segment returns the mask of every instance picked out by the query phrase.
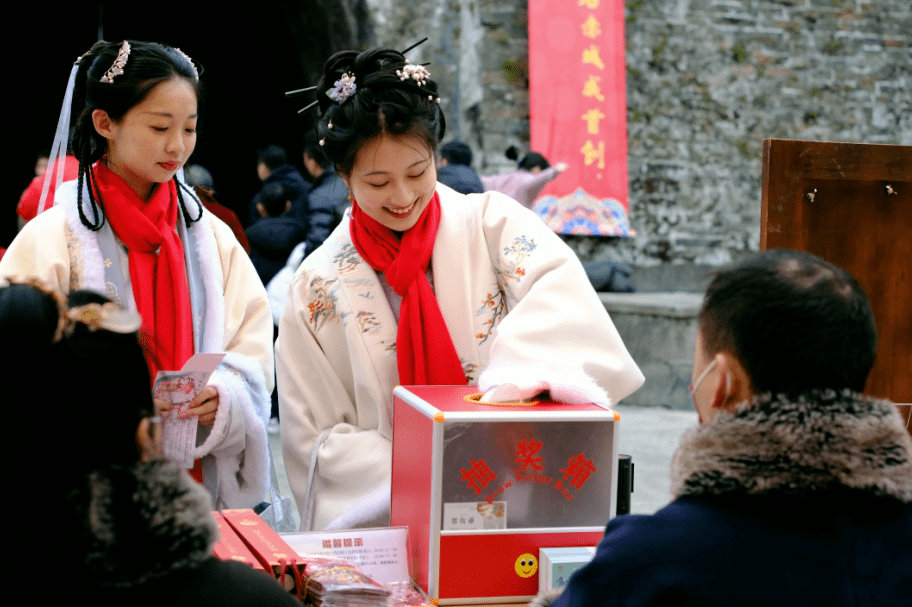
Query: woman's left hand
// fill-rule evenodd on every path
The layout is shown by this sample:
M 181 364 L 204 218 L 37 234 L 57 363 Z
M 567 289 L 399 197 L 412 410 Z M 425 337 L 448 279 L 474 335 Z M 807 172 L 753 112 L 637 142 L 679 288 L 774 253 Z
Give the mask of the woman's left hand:
M 190 406 L 180 417 L 185 418 L 193 416 L 199 416 L 199 423 L 206 425 L 213 425 L 219 405 L 219 395 L 216 387 L 208 386 L 191 401 Z

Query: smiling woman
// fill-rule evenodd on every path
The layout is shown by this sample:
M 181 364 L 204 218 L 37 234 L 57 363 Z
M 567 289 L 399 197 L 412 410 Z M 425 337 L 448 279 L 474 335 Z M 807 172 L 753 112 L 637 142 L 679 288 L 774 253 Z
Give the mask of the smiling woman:
M 423 142 L 414 138 L 395 138 L 384 134 L 363 145 L 357 152 L 351 174 L 342 178 L 351 191 L 364 213 L 391 230 L 402 232 L 414 226 L 437 187 L 434 152 Z
M 41 213 L 22 230 L 0 262 L 0 276 L 38 277 L 65 293 L 79 289 L 97 290 L 122 307 L 137 310 L 143 319 L 139 337 L 151 372 L 180 370 L 196 352 L 227 353 L 209 383 L 192 402 L 188 414 L 198 417 L 201 425 L 193 455 L 198 459 L 194 475 L 205 482 L 218 507 L 250 507 L 262 502 L 268 488 L 266 426 L 273 375 L 272 326 L 264 290 L 251 263 L 228 227 L 207 212 L 181 177 L 181 170 L 194 150 L 201 93 L 198 66 L 181 50 L 160 44 L 127 40 L 113 43 L 99 41 L 79 59 L 72 70 L 54 150 L 65 150 L 71 97 L 75 115 L 72 148 L 79 164 L 78 179 L 55 187 L 53 208 Z M 165 418 L 170 412 L 170 403 L 156 402 Z M 48 169 L 47 184 L 57 177 Z
M 327 61 L 316 93 L 322 114 L 315 130 L 323 151 L 351 191 L 352 210 L 322 246 L 305 259 L 291 284 L 276 347 L 284 460 L 304 529 L 386 525 L 389 520 L 391 460 L 392 392 L 396 385 L 456 385 L 476 382 L 496 400 L 511 400 L 519 392 L 550 390 L 553 399 L 565 402 L 597 402 L 608 407 L 640 387 L 644 378 L 629 355 L 573 252 L 532 213 L 510 198 L 494 193 L 464 196 L 438 183 L 433 157 L 446 128 L 435 83 L 426 67 L 408 62 L 400 51 L 381 48 L 337 53 Z

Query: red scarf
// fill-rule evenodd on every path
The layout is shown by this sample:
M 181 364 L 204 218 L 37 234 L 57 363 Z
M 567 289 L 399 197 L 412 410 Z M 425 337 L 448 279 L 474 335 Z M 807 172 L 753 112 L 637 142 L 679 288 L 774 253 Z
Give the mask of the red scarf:
M 186 275 L 183 247 L 175 228 L 178 215 L 178 202 L 175 181 L 171 181 L 156 185 L 149 201 L 143 201 L 129 185 L 100 161 L 94 165 L 95 179 L 104 207 L 104 212 L 114 232 L 127 247 L 130 276 L 134 298 L 142 320 L 140 338 L 153 382 L 159 370 L 180 370 L 194 352 L 193 345 L 192 313 Z
M 436 191 L 414 226 L 403 233 L 401 240 L 389 229 L 362 211 L 355 200 L 353 205 L 350 235 L 357 251 L 373 269 L 384 274 L 389 284 L 398 295 L 402 296 L 396 345 L 399 380 L 402 385 L 466 385 L 466 378 L 437 301 L 426 275 L 441 216 L 439 197 Z

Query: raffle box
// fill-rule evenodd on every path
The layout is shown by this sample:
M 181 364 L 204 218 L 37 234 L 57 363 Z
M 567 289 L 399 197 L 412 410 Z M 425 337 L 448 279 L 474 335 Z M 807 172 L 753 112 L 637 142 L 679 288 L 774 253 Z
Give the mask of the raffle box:
M 524 601 L 536 594 L 539 549 L 596 545 L 602 537 L 606 522 L 616 514 L 619 414 L 594 405 L 567 405 L 544 401 L 535 404 L 487 405 L 479 403 L 476 386 L 400 386 L 394 390 L 394 414 L 391 525 L 409 527 L 411 542 L 410 569 L 413 578 L 431 599 L 446 604 Z

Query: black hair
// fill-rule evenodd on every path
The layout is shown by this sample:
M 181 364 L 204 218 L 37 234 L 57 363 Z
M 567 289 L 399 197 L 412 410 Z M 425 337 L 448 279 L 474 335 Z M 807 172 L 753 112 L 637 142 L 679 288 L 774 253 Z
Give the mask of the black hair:
M 794 396 L 816 389 L 847 389 L 862 392 L 876 355 L 877 337 L 874 317 L 867 297 L 858 283 L 849 273 L 809 253 L 776 248 L 753 255 L 732 268 L 718 273 L 708 287 L 699 318 L 699 327 L 704 353 L 711 357 L 720 351 L 730 353 L 740 361 L 749 376 L 754 392 Z
M 515 146 L 511 146 L 505 151 L 505 156 L 509 159 L 517 162 L 520 170 L 530 171 L 536 167 L 545 170 L 551 166 L 547 159 L 542 154 L 533 151 L 528 153 L 519 161 L 519 151 Z
M 200 107 L 203 101 L 203 91 L 197 79 L 196 68 L 186 56 L 179 51 L 163 44 L 129 40 L 130 52 L 122 73 L 116 76 L 109 82 L 101 82 L 102 78 L 113 65 L 124 42 L 97 41 L 80 59 L 75 82 L 73 102 L 73 114 L 76 118 L 72 139 L 72 150 L 79 162 L 77 194 L 77 206 L 81 222 L 90 230 L 97 231 L 104 225 L 104 203 L 97 189 L 91 167 L 93 163 L 101 159 L 106 152 L 107 142 L 95 129 L 92 114 L 95 109 L 104 110 L 113 121 L 118 121 L 132 108 L 144 100 L 154 87 L 173 78 L 183 78 L 192 86 Z M 174 176 L 182 215 L 188 227 L 202 217 L 202 205 L 189 188 Z M 87 189 L 93 217 L 88 219 L 82 205 L 83 186 L 87 178 L 89 185 Z M 197 207 L 196 217 L 192 219 L 181 192 L 182 188 L 192 197 Z
M 286 151 L 281 147 L 277 145 L 270 145 L 258 152 L 258 162 L 263 164 L 271 171 L 272 171 L 287 163 L 287 158 Z
M 440 154 L 441 158 L 446 159 L 448 163 L 452 164 L 471 165 L 473 154 L 471 148 L 465 143 L 458 141 L 450 141 L 440 147 Z
M 401 52 L 388 48 L 375 48 L 363 52 L 342 51 L 329 58 L 324 66 L 324 73 L 317 86 L 317 98 L 322 115 L 315 129 L 325 155 L 342 175 L 350 174 L 357 152 L 363 144 L 383 133 L 396 137 L 415 138 L 425 143 L 433 155 L 446 130 L 445 118 L 439 106 L 437 84 L 428 77 L 422 85 L 410 78 L 402 79 L 396 72 L 402 70 L 408 62 Z M 356 92 L 341 103 L 332 100 L 326 94 L 342 76 L 348 74 L 354 74 Z
M 317 136 L 313 131 L 309 131 L 304 134 L 303 145 L 303 153 L 307 154 L 307 156 L 319 164 L 324 170 L 329 168 L 332 163 L 330 161 L 323 152 L 323 148 L 319 144 Z
M 280 216 L 285 212 L 287 203 L 290 199 L 286 192 L 286 190 L 281 183 L 272 181 L 263 185 L 261 193 L 260 201 L 263 205 L 269 217 L 276 217 Z
M 3 373 L 11 374 L 3 383 L 5 389 L 12 390 L 11 398 L 32 415 L 44 408 L 48 414 L 41 417 L 42 441 L 58 450 L 54 457 L 65 454 L 66 464 L 55 471 L 55 484 L 78 483 L 85 474 L 114 465 L 130 466 L 139 461 L 135 436 L 137 426 L 143 417 L 153 415 L 150 374 L 136 333 L 122 334 L 75 323 L 70 331 L 58 332 L 58 321 L 70 306 L 109 302 L 105 297 L 90 291 L 77 291 L 70 295 L 68 302 L 30 284 L 14 284 L 0 288 L 0 332 L 16 346 L 16 355 L 3 365 Z
M 93 331 L 79 322 L 67 332 L 58 333 L 59 322 L 69 306 L 107 302 L 106 298 L 90 291 L 73 292 L 68 303 L 62 296 L 25 283 L 0 287 L 0 333 L 16 351 L 0 368 L 0 380 L 8 403 L 6 421 L 10 428 L 36 431 L 31 440 L 41 441 L 37 448 L 28 450 L 28 466 L 13 466 L 7 481 L 27 496 L 41 496 L 29 502 L 29 512 L 39 520 L 55 520 L 63 531 L 52 535 L 56 552 L 72 564 L 87 557 L 87 547 L 98 546 L 87 520 L 91 499 L 97 495 L 92 485 L 98 474 L 113 480 L 119 490 L 132 497 L 135 480 L 128 472 L 140 462 L 135 435 L 142 418 L 154 415 L 149 372 L 136 333 L 120 334 L 101 329 Z M 14 525 L 11 532 L 30 562 L 42 555 L 52 534 Z M 69 589 L 86 583 L 83 566 L 62 568 L 55 577 Z M 22 444 L 9 441 L 4 457 L 23 457 Z M 135 502 L 129 506 L 140 512 L 144 505 Z M 35 471 L 50 471 L 53 480 Z M 38 575 L 41 568 L 23 574 Z

